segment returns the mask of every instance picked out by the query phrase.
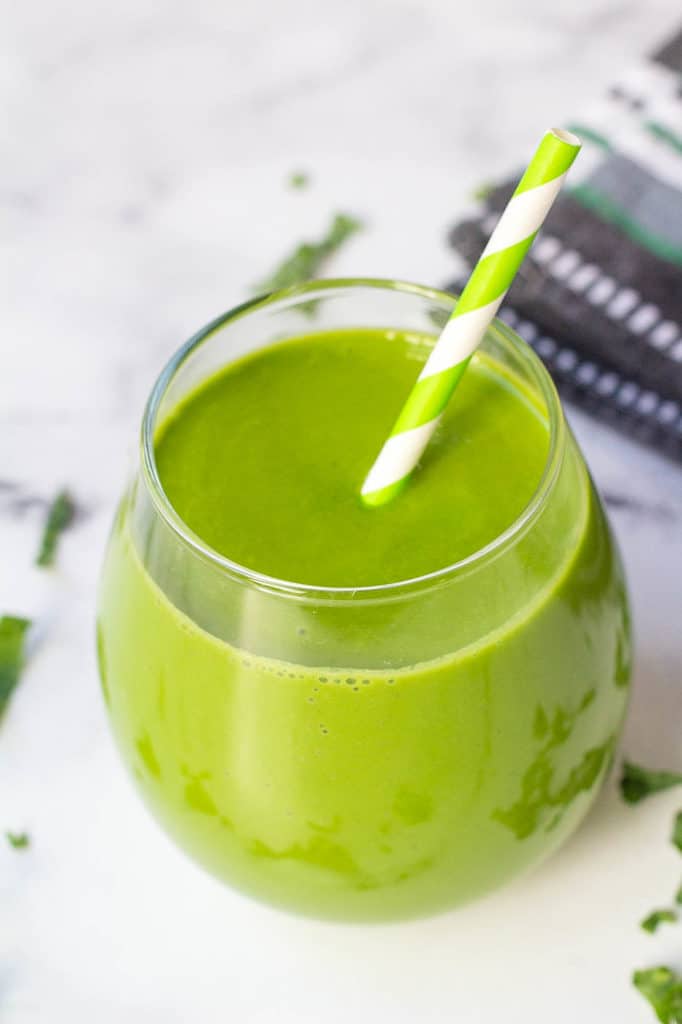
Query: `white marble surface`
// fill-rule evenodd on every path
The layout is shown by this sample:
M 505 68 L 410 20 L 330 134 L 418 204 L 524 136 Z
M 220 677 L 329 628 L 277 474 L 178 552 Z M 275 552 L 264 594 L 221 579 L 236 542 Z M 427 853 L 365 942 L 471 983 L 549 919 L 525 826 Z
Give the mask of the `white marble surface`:
M 367 218 L 369 228 L 341 253 L 332 271 L 442 282 L 453 269 L 443 231 L 477 183 L 513 165 L 545 126 L 580 108 L 620 67 L 672 28 L 680 5 L 673 0 L 478 1 L 345 0 L 342 4 L 252 2 L 62 1 L 2 5 L 0 77 L 4 126 L 0 167 L 1 338 L 0 349 L 0 478 L 16 487 L 0 491 L 0 611 L 26 611 L 42 622 L 30 664 L 0 731 L 0 829 L 29 829 L 33 847 L 19 854 L 0 841 L 0 1018 L 3 1024 L 237 1022 L 373 1021 L 568 1024 L 581 1020 L 641 1024 L 654 1019 L 627 980 L 633 967 L 669 960 L 682 966 L 680 933 L 671 928 L 652 939 L 637 929 L 637 920 L 676 886 L 681 864 L 666 840 L 679 795 L 664 795 L 634 811 L 621 806 L 612 781 L 585 826 L 563 852 L 534 875 L 482 903 L 436 919 L 393 927 L 353 928 L 306 922 L 251 903 L 211 880 L 184 859 L 146 817 L 114 752 L 98 691 L 92 643 L 96 574 L 113 507 L 131 456 L 143 400 L 162 363 L 194 328 L 237 301 L 295 239 L 321 231 L 334 208 L 346 208 Z M 682 472 L 577 415 L 571 416 L 600 485 L 609 497 L 632 586 L 638 643 L 634 699 L 623 748 L 642 760 L 682 766 L 682 583 Z M 73 488 L 86 513 L 64 540 L 57 571 L 50 577 L 31 569 L 45 499 L 63 482 Z M 312 174 L 312 188 L 300 193 L 285 188 L 286 173 L 301 166 Z

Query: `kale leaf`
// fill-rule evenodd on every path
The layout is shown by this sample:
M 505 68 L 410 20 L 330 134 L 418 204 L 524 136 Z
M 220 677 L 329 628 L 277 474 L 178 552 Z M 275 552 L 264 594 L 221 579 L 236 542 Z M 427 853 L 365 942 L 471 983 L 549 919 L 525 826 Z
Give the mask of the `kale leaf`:
M 24 663 L 24 642 L 26 633 L 31 624 L 29 620 L 13 616 L 1 616 L 0 621 L 0 716 L 1 718 L 12 693 L 18 683 Z
M 621 793 L 625 801 L 630 804 L 635 804 L 653 794 L 682 784 L 682 774 L 663 771 L 651 771 L 625 760 L 620 783 Z
M 41 567 L 48 567 L 54 564 L 60 534 L 73 522 L 75 514 L 75 505 L 67 490 L 62 490 L 55 498 L 50 507 L 39 550 L 36 560 L 36 564 Z

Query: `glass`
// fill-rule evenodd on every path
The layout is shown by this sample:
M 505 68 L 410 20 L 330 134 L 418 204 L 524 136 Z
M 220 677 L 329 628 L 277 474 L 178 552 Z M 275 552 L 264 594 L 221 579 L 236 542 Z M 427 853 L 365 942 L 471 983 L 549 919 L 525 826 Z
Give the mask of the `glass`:
M 221 367 L 248 352 L 314 329 L 383 327 L 435 335 L 454 306 L 451 295 L 387 280 L 319 281 L 248 303 L 215 320 L 186 343 L 159 376 L 144 414 L 139 469 L 120 505 L 107 551 L 100 588 L 98 648 L 103 690 L 120 751 L 152 813 L 176 841 L 205 867 L 245 892 L 275 904 L 317 916 L 363 920 L 409 917 L 441 910 L 484 893 L 535 864 L 562 843 L 583 817 L 609 767 L 626 709 L 630 653 L 627 601 L 621 565 L 604 514 L 549 377 L 532 350 L 499 321 L 488 332 L 482 348 L 531 390 L 549 423 L 549 452 L 541 483 L 519 519 L 482 551 L 421 578 L 376 587 L 332 588 L 305 586 L 264 576 L 211 551 L 181 520 L 165 496 L 155 465 L 154 436 L 180 400 Z

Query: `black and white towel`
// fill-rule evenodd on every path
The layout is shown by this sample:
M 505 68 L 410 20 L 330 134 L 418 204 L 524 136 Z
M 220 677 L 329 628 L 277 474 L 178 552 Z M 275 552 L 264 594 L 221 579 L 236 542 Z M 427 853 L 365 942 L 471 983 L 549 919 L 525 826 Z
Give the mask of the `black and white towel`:
M 673 458 L 682 461 L 682 31 L 651 58 L 641 62 L 615 82 L 605 99 L 567 126 L 581 137 L 584 147 L 555 206 L 512 287 L 499 315 L 531 344 L 544 361 L 564 396 Z M 510 180 L 490 189 L 475 215 L 455 226 L 450 233 L 451 245 L 473 266 L 516 183 Z

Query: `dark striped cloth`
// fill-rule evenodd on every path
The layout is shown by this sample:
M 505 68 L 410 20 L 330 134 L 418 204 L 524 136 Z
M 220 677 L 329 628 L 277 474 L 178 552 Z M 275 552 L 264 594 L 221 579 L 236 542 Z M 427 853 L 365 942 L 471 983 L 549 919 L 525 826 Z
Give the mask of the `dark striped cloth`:
M 568 126 L 583 138 L 583 149 L 557 202 L 512 287 L 500 316 L 533 346 L 548 367 L 563 395 L 613 425 L 682 463 L 682 31 L 653 56 L 626 72 L 613 86 L 605 99 Z M 473 215 L 456 225 L 449 234 L 452 246 L 473 266 L 516 183 L 512 179 L 489 189 Z M 452 291 L 461 288 L 464 280 L 452 282 Z

